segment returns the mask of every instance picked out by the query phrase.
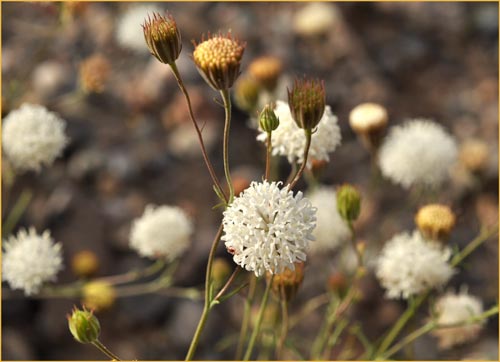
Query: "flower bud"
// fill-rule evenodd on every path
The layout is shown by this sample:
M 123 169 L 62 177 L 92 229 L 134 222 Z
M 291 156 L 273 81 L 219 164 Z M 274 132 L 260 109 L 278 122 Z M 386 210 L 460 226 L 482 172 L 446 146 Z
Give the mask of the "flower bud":
M 293 90 L 288 90 L 288 101 L 292 116 L 299 128 L 311 131 L 318 125 L 324 113 L 326 100 L 324 82 L 317 80 L 309 80 L 305 79 L 300 80 L 296 80 L 292 89 Z
M 270 133 L 278 128 L 279 124 L 279 120 L 274 111 L 272 105 L 268 104 L 264 108 L 260 114 L 259 119 L 259 123 L 262 130 L 268 133 Z
M 97 318 L 93 314 L 92 312 L 85 309 L 80 310 L 75 307 L 71 315 L 72 316 L 67 315 L 69 329 L 74 338 L 79 342 L 84 344 L 91 343 L 97 341 L 100 333 L 100 324 Z
M 182 48 L 181 37 L 174 18 L 169 14 L 163 16 L 157 13 L 153 13 L 153 18 L 149 17 L 142 26 L 143 28 L 145 40 L 149 49 L 151 54 L 157 58 L 161 62 L 167 64 L 171 64 L 175 62 L 179 56 Z
M 219 34 L 201 42 L 200 44 L 195 45 L 195 49 L 193 53 L 193 59 L 199 72 L 206 82 L 215 90 L 226 90 L 231 88 L 240 73 L 240 66 L 245 47 L 245 44 L 235 40 L 229 32 L 226 36 Z
M 448 237 L 455 224 L 455 216 L 452 210 L 448 206 L 439 204 L 430 204 L 420 208 L 415 217 L 415 221 L 420 231 L 425 238 L 433 240 L 445 241 Z
M 99 261 L 96 255 L 92 251 L 84 250 L 77 253 L 72 257 L 71 262 L 71 268 L 74 274 L 80 277 L 85 277 L 83 278 L 89 277 L 95 274 L 99 267 Z
M 270 92 L 274 91 L 277 85 L 278 80 L 281 74 L 283 67 L 281 60 L 275 57 L 271 56 L 263 56 L 265 57 L 260 57 L 252 61 L 248 68 L 248 73 L 265 89 Z
M 339 213 L 344 220 L 348 222 L 351 222 L 357 219 L 360 213 L 361 203 L 361 196 L 358 190 L 352 186 L 348 184 L 343 184 L 337 191 L 337 208 Z
M 238 107 L 245 111 L 251 113 L 256 108 L 259 97 L 260 87 L 258 83 L 251 77 L 241 77 L 235 84 L 234 95 L 235 101 Z
M 388 115 L 386 109 L 381 105 L 373 103 L 364 103 L 357 106 L 350 112 L 349 121 L 351 127 L 361 140 L 363 144 L 367 149 L 372 150 L 376 149 L 380 144 L 383 134 L 388 122 Z
M 105 310 L 109 308 L 114 304 L 116 297 L 116 293 L 113 286 L 109 283 L 101 281 L 95 281 L 87 283 L 83 286 L 83 304 L 87 307 L 93 310 L 98 311 Z
M 280 274 L 275 274 L 273 279 L 271 288 L 273 294 L 277 299 L 281 299 L 283 297 L 288 301 L 292 299 L 296 294 L 299 288 L 302 283 L 304 276 L 304 262 L 299 262 L 295 264 L 295 268 L 293 271 L 287 268 Z M 266 274 L 266 278 L 268 282 L 270 281 L 272 274 L 268 272 Z

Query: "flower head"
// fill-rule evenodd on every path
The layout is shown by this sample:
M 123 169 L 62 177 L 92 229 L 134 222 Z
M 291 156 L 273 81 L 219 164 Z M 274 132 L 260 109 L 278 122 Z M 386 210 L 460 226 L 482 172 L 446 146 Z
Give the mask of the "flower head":
M 324 83 L 323 81 L 315 80 L 309 80 L 305 78 L 296 80 L 291 90 L 288 90 L 288 102 L 292 116 L 299 128 L 311 131 L 318 125 L 325 111 L 325 107 L 326 99 Z
M 407 122 L 401 126 L 393 127 L 381 147 L 379 153 L 379 162 L 382 173 L 394 182 L 401 184 L 404 188 L 408 188 L 414 184 L 424 184 L 430 186 L 438 186 L 448 177 L 450 168 L 455 162 L 457 158 L 457 146 L 455 140 L 444 130 L 442 126 L 432 121 L 418 119 Z
M 313 232 L 315 238 L 315 242 L 311 244 L 311 251 L 317 253 L 334 250 L 350 238 L 350 231 L 347 224 L 340 215 L 337 208 L 337 195 L 333 187 L 322 186 L 316 189 L 307 195 L 313 206 L 317 208 L 317 225 Z
M 481 301 L 477 298 L 468 294 L 465 290 L 459 294 L 448 293 L 440 297 L 435 304 L 436 320 L 439 325 L 453 324 L 466 322 L 471 318 L 479 315 L 483 313 L 483 307 Z M 485 321 L 481 322 L 469 323 L 461 326 L 438 328 L 431 333 L 439 339 L 439 348 L 446 349 L 472 340 L 477 337 Z
M 374 103 L 362 103 L 354 108 L 350 113 L 349 118 L 349 122 L 352 129 L 359 137 L 363 143 L 369 150 L 378 148 L 383 133 L 386 128 L 388 121 L 388 117 L 387 110 L 381 105 Z
M 92 343 L 98 340 L 100 333 L 101 328 L 98 320 L 91 311 L 89 311 L 84 308 L 80 310 L 75 307 L 71 315 L 67 315 L 69 329 L 74 338 L 79 342 L 84 344 L 88 343 Z
M 276 88 L 278 80 L 281 74 L 283 67 L 282 61 L 278 58 L 273 56 L 264 56 L 256 59 L 251 62 L 248 68 L 248 72 L 261 86 L 267 90 L 272 92 Z
M 105 84 L 109 76 L 110 68 L 110 64 L 107 58 L 100 54 L 96 54 L 92 56 L 87 58 L 80 64 L 79 69 L 80 82 L 83 90 L 86 92 L 91 93 L 93 92 L 98 93 L 103 92 Z
M 92 310 L 96 311 L 100 311 L 108 309 L 114 304 L 116 297 L 116 292 L 112 284 L 105 281 L 97 280 L 86 283 L 82 288 L 83 300 L 82 304 Z
M 215 90 L 225 90 L 230 89 L 240 73 L 240 66 L 245 47 L 245 44 L 233 38 L 230 32 L 226 35 L 216 35 L 209 38 L 196 45 L 193 54 L 193 59 L 199 72 L 207 83 Z
M 51 165 L 60 154 L 68 142 L 68 139 L 65 134 L 65 123 L 59 116 L 42 106 L 24 103 L 20 108 L 9 113 L 3 121 L 2 134 L 2 144 L 5 154 L 16 169 L 21 171 L 30 170 L 39 171 L 43 165 Z
M 460 146 L 459 157 L 460 161 L 464 167 L 468 170 L 473 173 L 478 173 L 485 170 L 487 168 L 492 152 L 489 147 L 488 143 L 480 139 L 471 138 L 467 140 Z
M 419 229 L 426 238 L 437 240 L 445 240 L 449 235 L 455 223 L 456 218 L 454 213 L 448 206 L 439 204 L 428 204 L 419 209 L 415 217 L 415 221 Z
M 37 293 L 44 282 L 49 281 L 54 281 L 58 272 L 63 269 L 61 244 L 53 241 L 48 230 L 39 235 L 33 227 L 28 230 L 21 229 L 16 236 L 12 235 L 3 242 L 2 275 L 2 280 L 7 281 L 12 289 L 20 289 L 24 290 L 25 295 L 32 295 Z
M 148 205 L 145 210 L 144 214 L 133 223 L 130 235 L 130 246 L 138 252 L 142 256 L 152 258 L 165 258 L 169 260 L 173 260 L 179 256 L 186 250 L 189 245 L 190 237 L 192 233 L 192 224 L 190 219 L 183 210 L 177 207 L 167 206 L 162 206 L 156 207 L 152 205 Z
M 144 42 L 144 36 L 141 30 L 141 24 L 143 24 L 145 18 L 150 14 L 157 13 L 162 10 L 156 6 L 148 4 L 149 5 L 135 5 L 130 7 L 119 17 L 116 29 L 116 37 L 119 44 L 123 47 L 140 54 L 145 54 L 148 49 Z
M 272 278 L 272 284 L 271 289 L 275 298 L 279 300 L 285 299 L 289 301 L 297 294 L 299 288 L 303 281 L 304 277 L 304 262 L 295 263 L 295 269 L 291 270 L 286 267 L 283 272 L 274 275 L 274 278 Z M 270 272 L 266 272 L 266 277 L 268 284 L 271 280 L 272 275 Z
M 306 140 L 303 130 L 299 128 L 293 119 L 288 104 L 282 101 L 276 101 L 275 113 L 281 122 L 278 127 L 272 134 L 272 154 L 286 156 L 290 164 L 295 162 L 304 163 L 303 157 Z M 329 106 L 325 106 L 325 111 L 312 137 L 311 146 L 309 151 L 308 166 L 311 166 L 312 159 L 319 161 L 329 161 L 329 153 L 334 151 L 341 142 L 341 138 L 340 129 L 337 123 L 337 117 L 333 115 Z M 267 133 L 261 130 L 261 134 L 256 138 L 264 143 L 267 139 Z
M 143 27 L 144 37 L 151 54 L 157 58 L 161 62 L 167 64 L 171 64 L 175 62 L 179 56 L 182 48 L 181 37 L 174 18 L 169 14 L 163 16 L 158 13 L 154 13 L 152 19 L 149 15 L 148 18 L 142 26 Z
M 225 241 L 226 248 L 232 252 L 234 262 L 249 271 L 253 271 L 256 276 L 261 276 L 267 271 L 274 274 L 279 274 L 286 269 L 295 270 L 294 262 L 306 261 L 306 250 L 310 242 L 314 239 L 312 235 L 316 219 L 315 215 L 316 211 L 309 201 L 299 192 L 294 196 L 292 191 L 285 188 L 281 189 L 278 187 L 280 183 L 264 181 L 260 183 L 254 182 L 225 210 L 223 219 L 224 233 L 221 239 Z
M 404 232 L 396 235 L 384 245 L 376 263 L 376 275 L 382 285 L 386 290 L 386 295 L 390 298 L 402 298 L 406 299 L 411 296 L 420 294 L 429 288 L 435 288 L 442 287 L 450 278 L 455 273 L 452 267 L 448 262 L 451 255 L 451 250 L 437 242 L 425 240 L 417 230 L 411 234 Z
M 255 109 L 257 105 L 259 100 L 260 86 L 258 82 L 252 77 L 247 76 L 243 76 L 237 80 L 234 86 L 234 98 L 237 105 L 241 109 L 250 113 Z

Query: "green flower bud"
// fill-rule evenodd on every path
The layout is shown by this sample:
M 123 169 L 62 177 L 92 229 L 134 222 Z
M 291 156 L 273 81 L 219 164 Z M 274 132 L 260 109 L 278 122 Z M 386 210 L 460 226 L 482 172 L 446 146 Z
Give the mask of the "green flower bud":
M 348 184 L 343 184 L 337 191 L 337 208 L 339 213 L 344 220 L 348 222 L 351 222 L 357 219 L 359 215 L 361 206 L 361 196 L 358 190 L 352 186 Z
M 318 125 L 324 113 L 326 100 L 324 82 L 317 80 L 310 80 L 304 79 L 302 80 L 296 80 L 291 91 L 288 89 L 288 101 L 292 116 L 298 127 L 306 130 L 311 131 Z
M 157 13 L 153 13 L 153 18 L 149 17 L 142 26 L 143 28 L 145 40 L 149 49 L 151 54 L 157 58 L 161 63 L 169 64 L 174 63 L 178 58 L 182 48 L 181 37 L 173 17 L 169 13 L 167 16 L 163 16 Z
M 73 311 L 71 316 L 67 316 L 69 328 L 71 333 L 75 339 L 79 342 L 84 344 L 96 342 L 100 333 L 100 324 L 97 318 L 93 314 L 92 312 L 85 309 L 80 310 L 75 307 Z
M 259 123 L 262 130 L 268 133 L 269 133 L 277 129 L 279 125 L 279 120 L 274 111 L 273 112 L 273 107 L 269 104 L 267 105 L 266 105 L 262 111 L 259 116 Z

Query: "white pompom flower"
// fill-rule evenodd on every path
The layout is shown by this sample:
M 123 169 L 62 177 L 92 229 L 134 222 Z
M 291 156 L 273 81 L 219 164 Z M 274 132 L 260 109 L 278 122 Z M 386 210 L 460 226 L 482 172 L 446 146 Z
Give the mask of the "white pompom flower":
M 442 326 L 464 323 L 470 319 L 483 313 L 483 307 L 480 298 L 469 295 L 465 290 L 458 294 L 449 292 L 439 298 L 436 302 L 435 306 L 436 320 L 438 324 Z M 432 333 L 438 340 L 438 344 L 441 349 L 447 349 L 452 347 L 475 339 L 479 334 L 485 321 L 480 322 L 469 323 L 459 326 L 453 326 L 435 329 Z
M 161 12 L 161 9 L 157 6 L 150 4 L 143 4 L 141 5 L 135 5 L 128 8 L 119 18 L 116 29 L 116 38 L 120 46 L 124 48 L 129 49 L 139 54 L 146 54 L 150 52 L 145 41 L 143 30 L 141 26 L 149 16 L 151 16 L 155 13 Z
M 6 281 L 12 289 L 22 289 L 27 296 L 38 293 L 42 285 L 48 281 L 55 281 L 57 273 L 63 269 L 62 247 L 60 243 L 54 243 L 48 230 L 44 231 L 40 236 L 33 227 L 28 230 L 22 229 L 17 233 L 17 236 L 11 235 L 8 239 L 3 241 L 2 272 L 2 280 Z
M 413 295 L 417 295 L 425 291 L 429 288 L 438 288 L 444 286 L 454 273 L 453 267 L 448 263 L 451 256 L 451 249 L 437 242 L 425 240 L 418 230 L 412 233 L 404 232 L 396 235 L 385 244 L 376 262 L 375 268 L 377 277 L 382 285 L 386 290 L 386 294 L 388 298 L 402 298 L 406 299 Z
M 288 160 L 291 164 L 295 162 L 302 164 L 306 142 L 306 137 L 303 129 L 298 127 L 292 116 L 288 103 L 278 100 L 274 111 L 280 122 L 278 128 L 272 132 L 272 154 L 277 155 L 286 156 Z M 326 106 L 325 111 L 312 137 L 307 164 L 310 168 L 312 159 L 323 161 L 329 161 L 329 153 L 333 152 L 341 143 L 341 135 L 337 117 L 333 115 L 330 107 Z M 260 129 L 260 133 L 256 139 L 263 142 L 267 141 L 267 133 Z
M 188 247 L 190 243 L 190 237 L 193 231 L 192 221 L 185 212 L 179 207 L 167 206 L 161 206 L 147 205 L 144 214 L 133 222 L 130 235 L 130 246 L 142 256 L 154 259 L 164 258 L 170 262 L 180 256 Z
M 456 163 L 458 153 L 456 141 L 442 126 L 432 121 L 423 119 L 416 119 L 407 122 L 400 126 L 393 127 L 384 141 L 379 151 L 379 164 L 383 175 L 407 189 L 416 184 L 421 184 L 433 187 L 440 186 L 449 176 L 450 168 Z
M 25 103 L 20 108 L 9 113 L 3 121 L 2 130 L 2 145 L 5 154 L 16 170 L 21 171 L 25 171 L 29 170 L 40 171 L 43 165 L 50 166 L 62 152 L 68 141 L 65 131 L 66 126 L 65 121 L 56 114 L 49 111 L 43 106 Z
M 307 195 L 312 205 L 317 208 L 316 219 L 317 217 L 316 227 L 312 233 L 315 238 L 315 242 L 311 244 L 311 252 L 318 253 L 335 250 L 350 238 L 350 231 L 348 226 L 339 213 L 337 209 L 336 191 L 331 187 L 322 186 L 316 189 Z
M 253 271 L 257 277 L 263 275 L 266 271 L 278 275 L 286 269 L 295 270 L 294 263 L 306 260 L 306 251 L 310 242 L 314 240 L 312 233 L 315 226 L 316 216 L 316 210 L 308 199 L 304 198 L 302 192 L 298 192 L 295 196 L 287 187 L 279 188 L 280 183 L 264 181 L 260 183 L 252 182 L 249 188 L 243 191 L 224 212 L 223 220 L 224 234 L 222 238 L 227 248 L 233 255 L 234 262 L 249 271 Z

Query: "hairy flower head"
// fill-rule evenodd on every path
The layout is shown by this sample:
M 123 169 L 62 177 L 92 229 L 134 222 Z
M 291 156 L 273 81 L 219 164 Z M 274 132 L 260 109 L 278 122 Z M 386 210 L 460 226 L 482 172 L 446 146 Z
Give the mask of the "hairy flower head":
M 299 128 L 311 131 L 318 125 L 325 111 L 325 107 L 326 99 L 324 82 L 317 80 L 310 80 L 305 78 L 295 80 L 294 84 L 291 90 L 288 90 L 288 102 L 292 116 Z
M 171 64 L 175 62 L 179 56 L 182 48 L 181 36 L 174 19 L 170 14 L 163 16 L 158 13 L 153 13 L 153 17 L 148 16 L 148 18 L 142 26 L 143 27 L 144 37 L 151 54 L 157 58 L 161 62 L 167 64 Z

